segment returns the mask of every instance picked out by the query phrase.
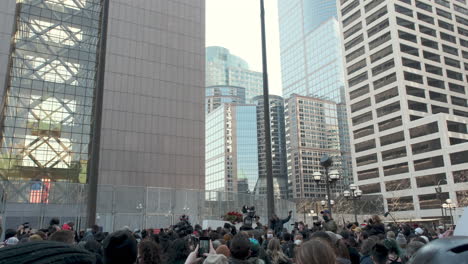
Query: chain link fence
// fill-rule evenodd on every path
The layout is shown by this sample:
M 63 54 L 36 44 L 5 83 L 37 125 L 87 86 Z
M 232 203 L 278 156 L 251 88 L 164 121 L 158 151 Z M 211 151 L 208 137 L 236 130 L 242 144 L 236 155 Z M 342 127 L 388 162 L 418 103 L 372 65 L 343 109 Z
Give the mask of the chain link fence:
M 176 223 L 183 214 L 188 215 L 192 224 L 202 224 L 203 220 L 218 220 L 229 211 L 236 211 L 240 212 L 243 205 L 255 206 L 262 222 L 266 224 L 267 214 L 266 197 L 247 194 L 166 188 L 101 185 L 98 188 L 97 213 L 97 224 L 103 226 L 104 230 L 110 232 L 127 226 L 131 229 L 152 228 L 164 228 Z M 14 228 L 25 222 L 29 222 L 32 228 L 42 228 L 47 227 L 50 220 L 55 217 L 60 219 L 61 223 L 72 221 L 76 223 L 77 229 L 84 229 L 86 221 L 87 191 L 87 186 L 82 184 L 50 182 L 0 181 L 0 215 L 3 229 Z M 285 200 L 275 200 L 276 213 L 280 216 L 286 216 L 289 211 L 297 212 L 295 203 Z

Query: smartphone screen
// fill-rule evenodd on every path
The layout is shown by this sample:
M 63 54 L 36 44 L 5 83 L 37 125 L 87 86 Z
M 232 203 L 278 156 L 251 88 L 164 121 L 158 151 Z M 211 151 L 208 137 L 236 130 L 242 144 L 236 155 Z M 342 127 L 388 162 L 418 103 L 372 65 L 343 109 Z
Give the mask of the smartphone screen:
M 204 255 L 203 254 L 207 253 L 208 255 L 210 248 L 210 241 L 208 237 L 201 237 L 199 241 L 199 254 L 198 254 L 200 257 Z

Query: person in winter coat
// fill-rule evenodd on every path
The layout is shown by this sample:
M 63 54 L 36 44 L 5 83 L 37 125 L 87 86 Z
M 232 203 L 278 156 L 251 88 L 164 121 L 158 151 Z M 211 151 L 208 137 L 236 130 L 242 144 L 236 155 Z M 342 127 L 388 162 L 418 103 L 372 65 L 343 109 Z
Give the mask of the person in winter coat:
M 331 217 L 331 212 L 328 210 L 323 210 L 325 211 L 321 211 L 322 217 L 324 221 L 322 225 L 324 230 L 326 231 L 330 231 L 334 233 L 336 233 L 338 228 L 336 223 Z
M 385 226 L 378 215 L 373 215 L 369 220 L 369 224 L 366 226 L 365 231 L 369 232 L 369 236 L 372 236 L 381 234 L 385 234 Z
M 288 222 L 291 218 L 292 214 L 292 211 L 290 211 L 287 218 L 283 219 L 279 219 L 277 215 L 275 213 L 270 220 L 270 229 L 272 229 L 276 235 L 280 235 L 279 234 L 283 229 L 284 224 Z

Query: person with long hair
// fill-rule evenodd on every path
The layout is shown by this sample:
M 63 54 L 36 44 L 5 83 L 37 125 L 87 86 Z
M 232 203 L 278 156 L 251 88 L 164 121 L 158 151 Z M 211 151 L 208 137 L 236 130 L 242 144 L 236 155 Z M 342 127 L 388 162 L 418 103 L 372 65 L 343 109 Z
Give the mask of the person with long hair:
M 269 241 L 268 245 L 267 254 L 267 264 L 290 264 L 291 262 L 287 256 L 283 253 L 279 239 L 275 238 L 274 238 Z
M 296 255 L 296 264 L 336 264 L 336 256 L 334 250 L 329 243 L 320 239 L 312 239 L 300 245 L 302 246 L 297 250 Z
M 161 259 L 161 255 L 159 247 L 156 243 L 150 240 L 143 240 L 138 246 L 138 263 L 141 264 L 158 264 L 162 263 Z

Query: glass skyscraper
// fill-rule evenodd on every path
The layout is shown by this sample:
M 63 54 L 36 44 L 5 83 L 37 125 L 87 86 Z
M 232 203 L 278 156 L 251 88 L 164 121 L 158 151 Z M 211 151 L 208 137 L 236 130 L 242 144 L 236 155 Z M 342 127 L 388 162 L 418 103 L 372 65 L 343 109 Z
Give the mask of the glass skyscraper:
M 2 0 L 0 4 L 1 27 L 0 36 L 0 89 L 2 93 L 1 126 L 1 162 L 0 179 L 7 183 L 16 180 L 34 181 L 38 184 L 52 182 L 88 183 L 90 178 L 98 178 L 100 184 L 172 187 L 203 189 L 204 185 L 204 80 L 204 2 L 176 3 L 169 1 L 83 0 Z M 182 20 L 173 12 L 169 15 L 169 6 L 176 12 L 187 9 Z M 179 28 L 168 27 L 168 20 L 179 23 Z M 189 43 L 182 47 L 179 43 Z
M 337 104 L 336 111 L 339 118 L 339 140 L 342 146 L 337 154 L 342 165 L 341 174 L 347 184 L 352 177 L 349 136 L 346 114 L 346 102 L 344 90 L 345 84 L 342 58 L 340 28 L 337 19 L 336 1 L 320 0 L 278 0 L 279 14 L 281 59 L 283 88 L 283 95 L 286 101 L 294 95 L 304 96 L 316 99 L 330 101 Z M 317 118 L 318 123 L 323 122 Z M 300 129 L 296 127 L 290 129 Z
M 241 58 L 230 53 L 228 49 L 221 47 L 206 47 L 206 87 L 220 85 L 245 87 L 246 102 L 250 103 L 253 97 L 263 94 L 263 73 L 250 70 L 247 62 Z
M 206 116 L 206 180 L 206 190 L 211 191 L 246 192 L 253 193 L 255 187 L 258 179 L 258 163 L 257 130 L 256 105 L 229 103 L 224 103 Z
M 206 112 L 207 114 L 213 111 L 219 107 L 224 103 L 236 103 L 245 104 L 245 88 L 241 87 L 229 86 L 210 86 L 206 88 Z

